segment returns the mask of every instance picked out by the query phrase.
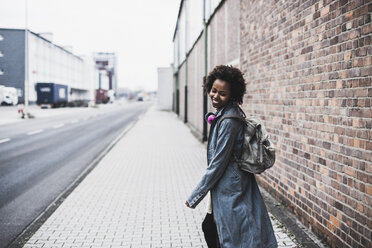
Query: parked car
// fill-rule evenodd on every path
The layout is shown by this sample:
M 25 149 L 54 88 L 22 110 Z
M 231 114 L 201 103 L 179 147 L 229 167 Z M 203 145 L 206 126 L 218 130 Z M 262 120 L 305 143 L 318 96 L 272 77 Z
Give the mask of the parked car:
M 137 101 L 144 101 L 144 95 L 141 93 L 137 95 Z
M 0 104 L 3 105 L 17 105 L 18 103 L 18 97 L 16 88 L 12 87 L 8 87 L 1 85 L 0 86 Z
M 93 101 L 93 98 L 92 98 L 89 90 L 83 89 L 74 88 L 70 87 L 69 90 L 68 104 L 66 105 L 69 107 L 87 107 L 89 106 L 89 102 Z

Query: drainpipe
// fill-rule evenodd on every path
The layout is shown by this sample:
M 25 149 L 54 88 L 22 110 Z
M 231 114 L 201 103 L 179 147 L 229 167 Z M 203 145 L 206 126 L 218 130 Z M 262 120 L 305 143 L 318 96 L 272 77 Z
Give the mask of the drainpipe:
M 26 120 L 29 116 L 29 70 L 29 66 L 28 41 L 28 22 L 27 24 L 28 18 L 28 2 L 29 1 L 25 0 L 25 73 L 24 92 L 24 113 L 23 115 Z
M 179 117 L 180 113 L 180 100 L 179 102 L 180 98 L 179 85 L 179 75 L 177 72 L 176 83 L 176 112 Z
M 185 88 L 185 112 L 184 123 L 187 123 L 188 121 L 188 113 L 187 115 L 188 111 L 188 87 L 186 83 Z
M 185 89 L 184 95 L 185 93 L 185 103 L 184 101 L 185 106 L 185 110 L 184 123 L 187 123 L 188 121 L 188 57 L 186 57 L 185 66 L 185 87 L 184 91 Z
M 184 113 L 185 113 L 184 118 L 184 123 L 187 123 L 188 121 L 188 54 L 187 49 L 188 51 L 187 43 L 188 25 L 187 6 L 187 2 L 186 0 L 184 1 L 185 11 L 185 54 L 186 52 L 185 59 L 185 86 L 184 90 L 185 90 L 184 94 L 185 98 L 185 103 L 184 101 L 185 106 Z
M 204 0 L 203 3 L 203 20 L 204 32 L 203 30 L 204 36 L 204 72 L 203 83 L 205 83 L 208 72 L 208 50 L 207 52 L 208 46 L 207 28 L 206 17 L 206 0 Z M 202 135 L 203 141 L 207 141 L 207 123 L 204 119 L 205 115 L 206 115 L 208 110 L 207 106 L 208 102 L 207 95 L 206 95 L 203 90 L 203 114 L 202 118 L 203 122 L 203 131 Z
M 180 66 L 179 68 L 180 62 L 180 39 L 181 38 L 177 37 L 177 69 L 176 86 L 176 111 L 178 118 L 180 115 L 180 94 L 179 89 L 180 91 L 179 82 L 179 74 Z M 177 28 L 178 29 L 178 25 Z M 176 31 L 178 32 L 178 30 Z

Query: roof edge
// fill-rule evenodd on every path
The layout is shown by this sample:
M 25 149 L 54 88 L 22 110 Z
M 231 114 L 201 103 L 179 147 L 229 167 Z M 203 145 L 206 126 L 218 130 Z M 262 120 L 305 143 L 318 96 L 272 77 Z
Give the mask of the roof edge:
M 77 58 L 81 60 L 83 60 L 83 58 L 75 54 L 70 51 L 69 51 L 61 46 L 60 46 L 45 38 L 39 34 L 34 32 L 29 29 L 27 29 L 27 31 L 41 39 L 42 39 L 47 42 L 64 51 Z M 23 31 L 25 31 L 25 29 L 15 28 L 1 28 L 0 26 L 0 30 Z
M 174 42 L 175 37 L 177 32 L 178 24 L 181 13 L 182 8 L 183 6 L 184 0 L 181 0 L 179 9 L 178 13 L 177 20 L 175 27 L 174 33 L 172 41 Z

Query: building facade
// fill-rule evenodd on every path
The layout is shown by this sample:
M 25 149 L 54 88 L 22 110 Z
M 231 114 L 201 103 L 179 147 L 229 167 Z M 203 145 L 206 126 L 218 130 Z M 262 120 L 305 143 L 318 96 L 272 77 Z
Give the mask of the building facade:
M 197 63 L 192 61 L 207 60 L 206 71 L 210 71 L 216 64 L 230 64 L 239 66 L 244 74 L 247 82 L 247 92 L 242 106 L 246 114 L 258 117 L 263 121 L 277 149 L 277 161 L 273 168 L 257 177 L 260 184 L 296 215 L 301 222 L 332 247 L 372 247 L 371 231 L 372 227 L 372 65 L 372 27 L 371 20 L 372 4 L 368 1 L 308 1 L 274 1 L 226 0 L 218 3 L 199 38 L 189 44 L 192 48 L 175 68 L 175 85 L 179 86 L 175 96 L 179 95 L 178 113 L 181 118 L 187 121 L 192 129 L 202 136 L 203 126 L 200 109 L 204 109 L 197 91 L 190 90 L 196 78 L 198 82 L 196 89 L 202 85 L 201 77 L 206 75 L 202 62 Z M 238 16 L 238 25 L 229 26 L 228 22 L 234 18 L 234 14 Z M 182 1 L 180 11 L 188 11 L 188 1 Z M 175 54 L 181 52 L 175 38 Z M 200 41 L 205 33 L 208 38 L 204 44 Z M 181 19 L 179 14 L 176 32 Z M 183 101 L 186 94 L 188 101 Z
M 207 130 L 204 120 L 204 116 L 207 112 L 212 110 L 202 87 L 204 79 L 207 73 L 217 65 L 222 64 L 231 64 L 235 66 L 239 66 L 239 28 L 240 24 L 239 15 L 239 1 L 235 1 L 207 0 L 197 0 L 193 1 L 181 1 L 176 27 L 173 39 L 174 45 L 174 110 L 189 126 L 200 139 L 206 140 Z
M 24 102 L 25 84 L 27 80 L 28 90 L 28 99 L 31 103 L 36 101 L 36 96 L 35 85 L 39 82 L 46 82 L 67 85 L 69 88 L 69 100 L 94 100 L 94 90 L 97 86 L 98 78 L 98 71 L 95 67 L 93 59 L 88 57 L 85 58 L 75 55 L 67 49 L 55 44 L 50 40 L 36 33 L 19 29 L 2 29 L 0 31 L 1 38 L 0 41 L 0 68 L 1 72 L 0 79 L 0 84 L 11 87 L 16 87 L 20 102 Z
M 15 87 L 19 98 L 19 102 L 23 102 L 24 100 L 23 96 L 24 92 L 25 78 L 25 34 L 24 30 L 18 30 L 0 29 L 0 84 L 9 87 Z

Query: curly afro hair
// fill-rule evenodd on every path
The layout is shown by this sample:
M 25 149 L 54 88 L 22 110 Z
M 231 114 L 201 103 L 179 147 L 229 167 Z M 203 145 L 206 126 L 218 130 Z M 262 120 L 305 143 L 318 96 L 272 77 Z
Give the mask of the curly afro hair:
M 246 91 L 246 85 L 245 81 L 243 77 L 243 73 L 237 68 L 233 67 L 234 66 L 219 65 L 212 70 L 207 77 L 206 81 L 203 86 L 207 95 L 210 92 L 214 83 L 216 79 L 222 80 L 226 82 L 230 85 L 231 95 L 231 100 L 239 104 L 243 104 L 243 97 Z

